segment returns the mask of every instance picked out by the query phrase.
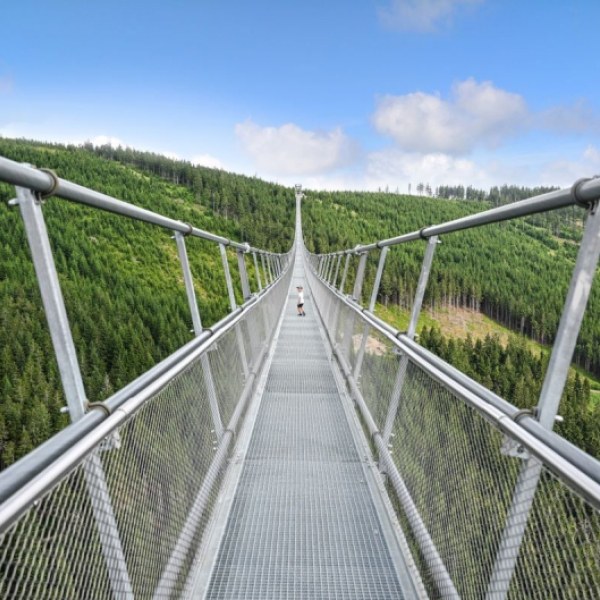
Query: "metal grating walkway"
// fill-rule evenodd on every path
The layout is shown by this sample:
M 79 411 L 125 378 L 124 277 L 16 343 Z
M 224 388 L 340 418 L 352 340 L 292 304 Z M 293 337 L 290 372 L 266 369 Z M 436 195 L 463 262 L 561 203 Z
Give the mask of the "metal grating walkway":
M 331 369 L 306 287 L 302 263 L 297 257 L 292 288 L 247 455 L 206 595 L 209 600 L 297 600 L 317 599 L 372 600 L 403 599 L 403 595 L 361 461 Z M 297 317 L 295 285 L 304 284 L 307 317 Z

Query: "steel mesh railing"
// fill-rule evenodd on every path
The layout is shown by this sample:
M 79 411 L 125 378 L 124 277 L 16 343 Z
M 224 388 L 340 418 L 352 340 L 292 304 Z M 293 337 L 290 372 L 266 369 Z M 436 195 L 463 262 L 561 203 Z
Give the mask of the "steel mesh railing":
M 352 392 L 359 406 L 364 403 L 363 422 L 377 449 L 382 470 L 387 472 L 392 500 L 431 598 L 597 598 L 600 590 L 600 511 L 554 474 L 549 464 L 533 456 L 519 443 L 511 444 L 494 420 L 465 401 L 466 392 L 432 375 L 432 370 L 405 351 L 401 343 L 363 316 L 357 304 L 341 295 L 311 272 L 309 279 L 311 291 Z M 501 560 L 500 547 L 517 554 L 515 569 Z M 519 525 L 506 528 L 510 516 Z M 435 573 L 439 564 L 449 577 Z M 526 527 L 522 543 L 520 527 Z
M 212 343 L 207 343 L 201 352 L 183 369 L 176 369 L 157 392 L 147 398 L 120 428 L 101 442 L 0 536 L 0 596 L 8 598 L 164 598 L 181 596 L 210 517 L 231 445 L 222 443 L 224 438 L 232 439 L 241 421 L 240 399 L 248 394 L 286 298 L 292 269 L 288 269 L 284 276 L 227 331 Z M 217 439 L 206 377 L 205 363 L 208 359 L 222 423 L 232 429 L 225 431 L 221 440 Z M 118 540 L 93 507 L 91 498 L 107 493 L 117 526 Z M 241 346 L 253 377 L 245 377 L 241 354 Z M 111 542 L 121 547 L 125 564 L 119 564 L 118 551 L 111 553 Z M 103 472 L 106 488 L 94 476 Z M 122 569 L 128 573 L 121 579 L 114 574 Z

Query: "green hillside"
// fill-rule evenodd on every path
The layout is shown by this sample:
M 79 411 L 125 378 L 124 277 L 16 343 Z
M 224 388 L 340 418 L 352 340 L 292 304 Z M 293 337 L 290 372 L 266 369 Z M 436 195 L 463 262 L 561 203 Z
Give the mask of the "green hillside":
M 191 321 L 175 243 L 171 238 L 172 232 L 51 197 L 43 206 L 87 393 L 89 401 L 101 401 L 191 339 Z M 56 170 L 58 176 L 222 235 L 276 251 L 288 249 L 293 236 L 294 196 L 290 190 L 255 179 L 176 162 L 151 154 L 128 151 L 129 163 L 103 158 L 89 148 L 66 147 L 0 138 L 0 156 Z M 4 468 L 67 424 L 69 418 L 58 411 L 65 403 L 38 289 L 18 208 L 8 207 L 7 201 L 15 195 L 14 187 L 0 183 L 0 391 L 0 469 Z M 186 241 L 204 326 L 210 325 L 228 312 L 227 293 L 218 246 L 192 237 Z M 231 252 L 230 261 L 234 282 L 238 280 L 235 256 Z M 179 173 L 180 185 L 174 185 L 173 173 Z
M 423 345 L 520 408 L 531 408 L 537 404 L 549 357 L 548 346 L 553 340 L 566 296 L 578 246 L 572 239 L 581 235 L 582 210 L 575 216 L 571 208 L 559 227 L 560 215 L 547 219 L 542 216 L 446 235 L 437 249 L 425 299 L 425 307 L 418 327 Z M 311 193 L 303 203 L 305 242 L 311 251 L 326 252 L 368 243 L 420 229 L 426 224 L 440 223 L 489 208 L 487 203 L 458 201 L 384 194 L 354 193 Z M 565 420 L 555 428 L 568 439 L 596 457 L 600 457 L 600 406 L 591 388 L 598 388 L 600 323 L 599 283 L 597 277 L 577 347 L 574 367 L 569 377 L 559 411 Z M 406 328 L 425 247 L 422 240 L 389 249 L 376 314 L 399 328 Z M 370 254 L 362 301 L 367 302 L 379 258 L 379 251 Z M 460 323 L 451 321 L 459 312 L 472 315 Z M 477 322 L 478 335 L 471 331 L 470 318 Z M 351 290 L 353 274 L 351 270 L 345 291 Z M 485 327 L 475 315 L 487 316 Z M 563 231 L 566 237 L 555 236 Z

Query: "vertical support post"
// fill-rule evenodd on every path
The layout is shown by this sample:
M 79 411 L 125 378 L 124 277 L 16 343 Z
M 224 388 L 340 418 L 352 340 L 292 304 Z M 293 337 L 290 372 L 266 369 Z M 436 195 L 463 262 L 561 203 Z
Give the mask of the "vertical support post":
M 356 302 L 360 303 L 361 299 L 362 289 L 365 272 L 366 264 L 368 256 L 368 252 L 362 252 L 360 256 L 355 282 L 353 293 L 353 298 Z
M 322 277 L 323 280 L 326 281 L 329 264 L 330 259 L 329 255 L 326 255 L 323 262 Z
M 333 314 L 330 320 L 332 334 L 337 338 L 337 332 L 338 320 L 340 309 L 341 302 L 334 302 Z M 343 256 L 341 253 L 338 258 L 336 270 L 334 278 L 332 285 L 335 289 L 335 282 L 336 282 L 340 267 Z
M 330 262 L 330 266 L 327 280 L 330 285 L 332 284 L 332 279 L 335 261 L 335 256 L 333 255 L 332 254 Z
M 541 425 L 552 431 L 564 388 L 584 313 L 587 304 L 600 254 L 600 212 L 595 202 L 589 213 L 556 337 L 537 408 L 537 418 Z M 490 600 L 504 600 L 508 594 L 542 469 L 540 462 L 533 456 L 524 461 L 516 485 L 493 571 L 488 587 L 486 598 Z
M 438 236 L 432 236 L 428 240 L 416 293 L 412 308 L 408 329 L 406 334 L 410 339 L 414 339 L 414 337 L 430 273 L 436 247 L 438 243 Z M 391 434 L 398 409 L 406 375 L 408 364 L 408 358 L 403 354 L 400 359 L 396 378 L 392 392 L 388 413 L 383 431 L 383 441 L 388 445 Z
M 202 325 L 200 313 L 198 307 L 185 241 L 185 235 L 176 230 L 175 236 L 186 289 L 187 298 L 191 313 L 194 331 L 196 337 L 202 333 Z M 223 432 L 223 426 L 209 360 L 207 355 L 203 354 L 200 359 L 210 407 L 216 438 L 220 439 Z
M 219 243 L 220 250 L 225 274 L 230 304 L 230 309 L 233 313 L 237 308 L 233 286 L 227 258 L 226 249 L 224 244 Z M 235 329 L 239 352 L 242 363 L 244 375 L 247 379 L 249 372 L 247 359 L 239 324 L 233 329 Z
M 317 273 L 320 278 L 321 276 L 321 272 L 322 270 L 324 257 L 323 256 L 319 256 L 318 259 L 318 266 Z
M 356 314 L 352 310 L 348 321 L 345 334 L 343 340 L 342 353 L 351 366 L 350 353 L 356 318 Z M 353 294 L 353 299 L 359 302 L 361 295 L 366 263 L 368 256 L 368 252 L 363 253 L 359 253 L 360 258 L 357 270 Z
M 250 359 L 258 355 L 258 349 L 260 336 L 257 331 L 254 318 L 247 318 L 235 328 L 240 330 L 240 335 L 244 335 L 241 332 L 244 324 L 246 325 L 250 343 Z M 244 300 L 248 300 L 252 296 L 252 292 L 249 283 L 245 258 L 245 253 L 241 250 L 236 250 L 237 257 L 242 289 Z
M 234 311 L 237 307 L 229 266 L 225 245 L 221 243 L 219 243 L 220 252 L 222 260 L 228 293 L 230 308 L 231 311 Z
M 46 315 L 70 416 L 72 422 L 77 421 L 85 415 L 87 400 L 58 277 L 40 202 L 37 196 L 28 188 L 16 187 L 17 199 L 10 204 L 18 204 L 21 212 Z M 118 529 L 99 452 L 97 449 L 84 462 L 82 466 L 113 594 L 118 599 L 133 599 L 133 593 Z
M 185 242 L 185 235 L 178 231 L 174 232 L 185 285 L 187 298 L 192 318 L 193 328 L 196 337 L 202 332 L 202 326 L 193 283 Z
M 337 263 L 333 280 L 332 285 L 335 289 L 335 284 L 336 284 L 339 272 L 341 262 L 343 255 L 344 254 L 340 254 L 338 257 Z
M 373 287 L 370 301 L 368 310 L 372 313 L 374 310 L 378 294 L 386 259 L 389 248 L 388 246 L 384 246 L 381 251 L 380 258 L 378 265 L 378 269 L 376 275 Z
M 346 280 L 349 267 L 349 263 L 351 258 L 351 254 L 349 253 L 348 252 L 342 278 L 340 284 L 339 291 L 342 295 L 344 292 L 344 288 Z
M 267 255 L 266 259 L 268 270 L 270 281 L 272 284 L 274 280 L 272 267 L 271 262 L 272 257 L 269 253 L 269 255 Z
M 242 289 L 242 293 L 244 300 L 248 300 L 252 295 L 247 274 L 247 270 L 244 253 L 241 249 L 236 251 L 241 283 Z
M 258 264 L 256 252 L 253 252 L 253 260 L 255 268 L 255 272 L 256 274 L 259 291 L 259 293 L 262 292 L 263 287 L 262 285 L 260 272 Z
M 389 246 L 384 246 L 381 251 L 380 258 L 369 305 L 368 311 L 373 313 L 379 289 L 387 254 L 389 250 Z M 370 331 L 370 325 L 366 323 L 363 333 L 360 350 L 357 357 L 353 374 L 355 381 L 359 380 L 362 364 Z
M 265 287 L 268 287 L 270 284 L 269 275 L 268 277 L 268 272 L 265 265 L 265 256 L 266 255 L 262 254 L 260 256 L 261 260 L 263 275 L 264 273 L 265 283 Z

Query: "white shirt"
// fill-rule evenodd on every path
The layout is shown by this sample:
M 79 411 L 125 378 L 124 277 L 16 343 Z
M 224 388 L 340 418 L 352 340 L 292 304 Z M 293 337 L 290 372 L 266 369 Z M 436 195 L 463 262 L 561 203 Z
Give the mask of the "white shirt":
M 304 298 L 303 291 L 301 290 L 298 295 L 298 304 L 303 304 L 304 302 Z

